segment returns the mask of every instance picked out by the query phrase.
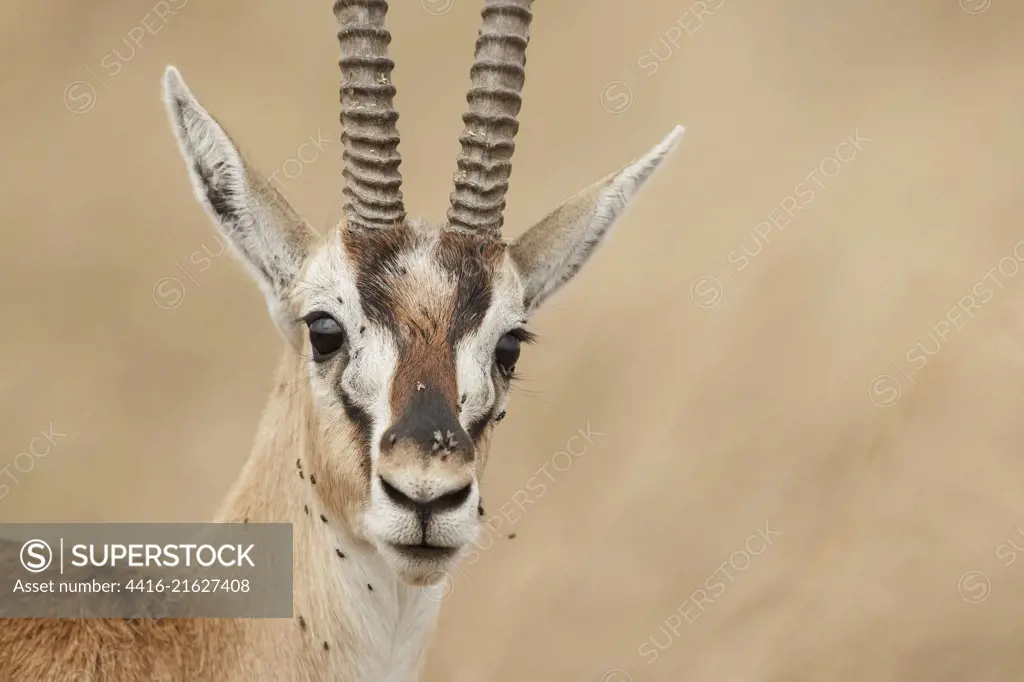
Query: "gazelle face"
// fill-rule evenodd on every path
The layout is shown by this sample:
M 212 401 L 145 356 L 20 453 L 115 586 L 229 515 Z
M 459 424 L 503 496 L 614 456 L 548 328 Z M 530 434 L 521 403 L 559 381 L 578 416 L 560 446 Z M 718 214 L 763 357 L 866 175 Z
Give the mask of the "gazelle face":
M 480 481 L 494 424 L 503 417 L 520 344 L 530 339 L 525 318 L 579 271 L 646 181 L 676 147 L 683 131 L 679 126 L 643 157 L 573 195 L 508 246 L 501 239 L 500 230 L 524 73 L 532 0 L 486 0 L 474 68 L 448 221 L 437 228 L 407 219 L 400 190 L 398 142 L 384 17 L 388 5 L 374 0 L 335 2 L 340 28 L 346 220 L 322 242 L 286 201 L 246 160 L 222 127 L 196 99 L 172 66 L 164 76 L 164 98 L 195 194 L 262 289 L 277 328 L 308 365 L 312 410 L 307 452 L 322 481 L 317 494 L 341 497 L 341 514 L 351 533 L 371 542 L 401 578 L 414 585 L 441 579 L 440 567 L 476 537 L 479 527 Z
M 353 440 L 361 444 L 361 456 L 344 475 L 360 482 L 362 531 L 401 576 L 414 583 L 422 582 L 478 535 L 481 478 L 492 428 L 504 415 L 521 343 L 531 338 L 525 327 L 524 287 L 504 244 L 462 232 L 412 223 L 386 231 L 336 231 L 310 258 L 293 292 L 293 309 L 306 326 L 310 383 L 323 434 L 333 434 L 338 451 L 350 448 Z M 331 435 L 323 443 L 330 457 Z

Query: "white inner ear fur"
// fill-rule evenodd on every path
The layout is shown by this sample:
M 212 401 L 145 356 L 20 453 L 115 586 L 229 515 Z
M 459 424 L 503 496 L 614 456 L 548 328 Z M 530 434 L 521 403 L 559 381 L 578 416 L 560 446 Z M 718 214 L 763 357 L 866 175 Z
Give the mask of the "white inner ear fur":
M 189 90 L 177 69 L 168 66 L 163 79 L 163 96 L 180 151 L 186 163 L 194 194 L 224 236 L 234 257 L 243 264 L 257 282 L 265 297 L 272 319 L 286 340 L 295 344 L 294 327 L 288 316 L 284 299 L 288 284 L 295 276 L 302 260 L 305 245 L 311 238 L 306 225 L 268 183 L 247 166 L 240 152 L 225 131 Z M 214 187 L 225 205 L 222 216 L 212 205 L 208 185 Z M 197 170 L 197 166 L 203 169 L 202 176 Z
M 261 230 L 255 229 L 255 214 L 247 204 L 249 196 L 243 177 L 243 161 L 240 154 L 226 133 L 192 94 L 176 69 L 169 66 L 164 75 L 164 97 L 179 146 L 186 163 L 194 195 L 225 236 L 233 255 L 247 267 L 269 300 L 277 298 L 263 275 L 250 259 L 246 251 L 236 240 L 247 235 L 255 236 Z M 197 164 L 208 170 L 215 186 L 226 188 L 225 196 L 231 197 L 231 210 L 239 219 L 237 226 L 224 226 L 219 215 L 213 210 L 203 180 L 194 168 Z M 269 245 L 261 244 L 264 249 Z

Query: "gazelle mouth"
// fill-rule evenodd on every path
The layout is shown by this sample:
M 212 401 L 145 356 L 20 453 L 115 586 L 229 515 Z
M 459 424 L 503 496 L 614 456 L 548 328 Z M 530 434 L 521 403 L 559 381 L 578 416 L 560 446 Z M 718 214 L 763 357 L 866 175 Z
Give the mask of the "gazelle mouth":
M 389 546 L 404 557 L 412 559 L 429 560 L 447 559 L 455 556 L 459 549 L 456 547 L 445 547 L 426 544 L 419 544 L 415 545 L 405 544 L 392 544 Z

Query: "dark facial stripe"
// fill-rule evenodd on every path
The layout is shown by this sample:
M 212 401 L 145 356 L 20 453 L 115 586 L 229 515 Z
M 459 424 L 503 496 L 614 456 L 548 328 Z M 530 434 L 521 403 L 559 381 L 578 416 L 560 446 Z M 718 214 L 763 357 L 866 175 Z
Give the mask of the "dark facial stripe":
M 394 294 L 396 281 L 403 275 L 397 264 L 398 257 L 413 244 L 413 236 L 408 227 L 403 225 L 387 230 L 358 230 L 348 231 L 345 236 L 345 246 L 356 269 L 357 288 L 363 313 L 370 320 L 393 331 L 397 331 Z
M 391 404 L 396 426 L 435 418 L 446 423 L 446 428 L 463 434 L 457 415 L 457 375 L 455 349 L 459 341 L 479 328 L 491 304 L 493 295 L 491 280 L 500 263 L 505 246 L 500 241 L 449 230 L 443 230 L 435 243 L 434 261 L 454 282 L 452 294 L 444 301 L 417 298 L 417 282 L 411 280 L 398 262 L 403 253 L 427 246 L 413 228 L 404 225 L 388 231 L 356 230 L 345 234 L 345 246 L 356 269 L 357 287 L 363 312 L 372 321 L 391 331 L 398 344 L 398 364 L 392 384 Z M 475 424 L 470 436 L 475 442 L 482 436 L 491 415 L 486 415 Z M 429 393 L 432 407 L 428 414 L 418 414 L 426 407 L 420 399 Z
M 456 292 L 448 333 L 448 343 L 454 348 L 458 341 L 479 328 L 491 303 L 493 293 L 491 281 L 505 247 L 501 242 L 459 232 L 445 232 L 440 241 L 437 252 L 437 263 L 457 281 Z
M 360 449 L 364 456 L 361 461 L 365 474 L 369 477 L 370 471 L 370 446 L 373 429 L 372 417 L 361 407 L 355 403 L 345 391 L 339 389 L 339 397 L 346 415 L 356 430 L 359 441 Z
M 491 373 L 491 378 L 497 390 L 494 404 L 483 414 L 478 417 L 470 423 L 467 431 L 474 444 L 478 444 L 486 432 L 488 427 L 494 424 L 496 414 L 497 404 L 499 397 L 508 391 L 511 383 L 510 378 L 506 376 L 495 366 Z
M 475 444 L 479 442 L 483 435 L 488 425 L 492 423 L 493 412 L 493 408 L 479 417 L 470 424 L 467 430 L 469 436 Z
M 425 302 L 449 311 L 446 333 L 448 343 L 453 347 L 459 340 L 479 327 L 491 303 L 492 295 L 491 278 L 499 263 L 505 247 L 501 242 L 455 231 L 442 231 L 434 256 L 438 265 L 456 281 L 455 298 L 449 302 Z M 396 331 L 400 325 L 402 314 L 413 312 L 400 310 L 397 293 L 406 274 L 396 262 L 403 252 L 416 247 L 416 237 L 407 225 L 388 230 L 357 230 L 346 233 L 345 245 L 357 271 L 357 285 L 364 314 L 376 323 Z

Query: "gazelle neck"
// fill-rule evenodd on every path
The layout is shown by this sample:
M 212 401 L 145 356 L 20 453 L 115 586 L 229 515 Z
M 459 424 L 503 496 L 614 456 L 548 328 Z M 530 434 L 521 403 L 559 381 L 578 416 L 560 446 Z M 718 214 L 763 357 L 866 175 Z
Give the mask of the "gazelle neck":
M 284 633 L 306 665 L 323 670 L 324 679 L 409 682 L 418 679 L 426 647 L 437 623 L 440 599 L 435 588 L 413 587 L 399 581 L 370 544 L 358 538 L 352 524 L 359 523 L 354 491 L 359 482 L 345 480 L 333 472 L 329 457 L 363 457 L 361 445 L 354 441 L 343 452 L 325 453 L 318 447 L 317 426 L 309 393 L 306 360 L 287 347 L 276 374 L 275 387 L 263 412 L 251 455 L 216 519 L 223 522 L 287 522 L 293 524 L 294 622 L 268 621 L 292 630 Z

